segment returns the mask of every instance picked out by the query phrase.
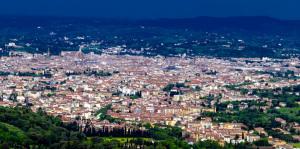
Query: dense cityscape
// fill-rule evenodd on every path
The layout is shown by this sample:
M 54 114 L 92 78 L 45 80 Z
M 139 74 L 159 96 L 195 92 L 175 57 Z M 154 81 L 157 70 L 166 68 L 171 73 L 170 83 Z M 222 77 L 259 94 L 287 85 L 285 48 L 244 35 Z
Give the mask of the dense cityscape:
M 139 0 L 122 1 L 76 0 L 10 0 L 0 2 L 0 149 L 300 149 L 300 17 L 299 0 L 232 0 L 228 1 L 212 0 L 188 0 L 184 1 L 164 0 L 143 1 Z
M 65 123 L 76 122 L 82 131 L 89 129 L 93 130 L 129 128 L 139 125 L 138 129 L 145 130 L 145 125 L 179 127 L 182 131 L 182 136 L 188 143 L 192 144 L 198 141 L 214 140 L 222 144 L 254 143 L 265 139 L 272 146 L 276 147 L 293 148 L 293 143 L 299 142 L 299 125 L 300 67 L 298 58 L 283 59 L 261 58 L 232 58 L 228 59 L 201 57 L 167 57 L 159 56 L 151 57 L 109 54 L 84 54 L 81 46 L 78 51 L 62 51 L 60 55 L 42 54 L 32 54 L 24 52 L 11 51 L 8 56 L 1 57 L 0 77 L 1 81 L 1 106 L 13 107 L 18 106 L 28 107 L 35 112 L 42 110 L 48 114 L 59 118 Z

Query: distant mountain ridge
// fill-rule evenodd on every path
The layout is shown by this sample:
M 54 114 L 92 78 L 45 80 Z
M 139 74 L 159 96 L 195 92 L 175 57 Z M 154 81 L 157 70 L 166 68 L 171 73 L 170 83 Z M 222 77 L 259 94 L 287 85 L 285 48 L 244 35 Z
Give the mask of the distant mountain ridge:
M 261 16 L 245 16 L 241 17 L 228 17 L 224 18 L 216 17 L 198 17 L 194 18 L 172 19 L 162 19 L 150 20 L 146 20 L 142 23 L 144 23 L 151 26 L 170 27 L 176 27 L 198 29 L 206 29 L 210 30 L 219 29 L 229 28 L 234 29 L 242 29 L 250 31 L 274 32 L 285 32 L 283 31 L 291 32 L 295 32 L 293 31 L 300 33 L 300 20 L 282 20 L 269 17 Z
M 157 55 L 170 56 L 178 56 L 185 53 L 189 56 L 204 56 L 227 57 L 269 57 L 282 58 L 300 56 L 300 20 L 283 20 L 260 16 L 217 18 L 213 17 L 180 18 L 166 19 L 145 19 L 141 20 L 127 19 L 91 18 L 67 17 L 24 17 L 0 16 L 0 33 L 2 37 L 0 40 L 0 48 L 4 49 L 0 55 L 8 55 L 8 51 L 16 49 L 7 45 L 10 42 L 14 42 L 24 48 L 16 50 L 21 50 L 34 53 L 46 53 L 50 48 L 51 54 L 57 55 L 63 50 L 73 51 L 78 50 L 78 46 L 84 44 L 90 47 L 85 49 L 86 53 L 91 52 L 95 52 L 99 54 L 114 46 L 126 45 L 126 50 L 120 53 L 125 54 L 142 55 L 153 56 Z M 91 45 L 95 41 L 101 43 L 97 45 Z M 144 50 L 145 48 L 152 50 Z
M 7 26 L 14 26 L 19 25 L 26 26 L 39 25 L 43 25 L 52 24 L 53 22 L 66 23 L 82 24 L 95 25 L 124 25 L 128 26 L 134 25 L 153 26 L 157 27 L 176 28 L 181 28 L 202 29 L 211 30 L 228 28 L 235 29 L 240 29 L 252 31 L 275 32 L 295 32 L 300 33 L 300 20 L 282 20 L 264 16 L 252 16 L 230 17 L 210 17 L 204 16 L 192 18 L 176 18 L 168 19 L 170 18 L 154 19 L 143 19 L 139 20 L 127 19 L 120 19 L 98 18 L 70 17 L 34 17 L 8 16 L 0 16 L 0 27 Z

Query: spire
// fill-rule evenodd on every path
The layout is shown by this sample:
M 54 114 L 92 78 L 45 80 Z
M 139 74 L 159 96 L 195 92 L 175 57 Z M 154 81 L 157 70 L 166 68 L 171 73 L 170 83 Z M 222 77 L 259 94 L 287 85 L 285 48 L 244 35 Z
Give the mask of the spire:
M 82 51 L 82 50 L 84 47 L 84 45 L 80 45 L 79 47 L 79 51 L 76 53 L 76 57 L 80 58 L 81 60 L 84 59 L 84 55 Z
M 50 48 L 48 48 L 48 52 L 47 55 L 50 56 L 51 55 L 50 50 Z

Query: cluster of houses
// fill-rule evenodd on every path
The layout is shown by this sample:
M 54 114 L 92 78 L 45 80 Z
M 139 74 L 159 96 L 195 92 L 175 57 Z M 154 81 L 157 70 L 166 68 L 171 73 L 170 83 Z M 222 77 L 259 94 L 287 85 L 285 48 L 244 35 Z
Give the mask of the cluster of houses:
M 94 113 L 109 104 L 113 105 L 106 113 L 115 118 L 123 119 L 127 122 L 148 122 L 153 124 L 157 123 L 181 127 L 189 134 L 188 138 L 194 141 L 209 139 L 230 143 L 250 142 L 257 141 L 259 137 L 244 130 L 244 125 L 237 123 L 223 123 L 217 124 L 208 119 L 196 120 L 202 112 L 216 112 L 215 104 L 224 102 L 258 100 L 257 96 L 245 94 L 226 88 L 227 84 L 239 84 L 247 81 L 254 82 L 246 87 L 253 88 L 272 88 L 300 84 L 300 80 L 295 80 L 272 82 L 265 84 L 272 76 L 265 74 L 258 74 L 254 72 L 275 69 L 286 69 L 285 65 L 290 64 L 288 68 L 299 74 L 300 70 L 296 69 L 297 59 L 282 60 L 279 64 L 273 61 L 265 62 L 263 66 L 258 59 L 250 59 L 254 63 L 246 63 L 244 59 L 238 59 L 233 61 L 214 58 L 190 58 L 174 57 L 166 58 L 162 57 L 122 56 L 108 55 L 84 54 L 80 52 L 65 52 L 59 56 L 52 56 L 26 53 L 0 58 L 0 106 L 15 106 L 19 104 L 30 107 L 35 111 L 41 108 L 49 114 L 61 117 L 63 121 L 68 122 L 77 119 L 92 120 L 96 127 L 106 125 L 118 126 L 120 124 L 109 124 L 100 122 Z M 91 70 L 106 72 L 112 75 L 103 76 L 89 75 L 83 72 Z M 168 92 L 163 90 L 166 85 L 180 83 L 186 85 L 182 87 L 174 87 Z M 240 109 L 248 108 L 248 104 L 240 104 Z M 213 95 L 212 100 L 202 100 Z M 31 75 L 19 75 L 19 72 L 27 73 Z M 51 75 L 44 77 L 46 73 Z M 177 92 L 173 95 L 169 92 Z M 227 105 L 229 109 L 234 107 Z

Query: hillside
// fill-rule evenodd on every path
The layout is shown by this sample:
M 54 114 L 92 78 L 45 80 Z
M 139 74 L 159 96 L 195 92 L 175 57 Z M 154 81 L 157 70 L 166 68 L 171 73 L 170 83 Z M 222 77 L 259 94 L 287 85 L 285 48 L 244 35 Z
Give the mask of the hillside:
M 249 17 L 230 17 L 226 18 L 204 17 L 189 18 L 167 19 L 151 19 L 143 20 L 90 18 L 54 17 L 6 17 L 0 16 L 0 34 L 2 35 L 0 39 L 0 56 L 6 56 L 11 50 L 24 51 L 32 53 L 47 53 L 49 48 L 50 54 L 57 55 L 62 51 L 77 51 L 80 45 L 84 45 L 83 53 L 93 52 L 97 54 L 106 53 L 110 53 L 110 49 L 116 47 L 120 49 L 117 54 L 123 54 L 149 56 L 155 56 L 159 55 L 166 56 L 178 56 L 182 55 L 193 56 L 230 57 L 263 57 L 286 58 L 299 56 L 300 52 L 300 21 L 296 20 L 281 20 L 268 17 L 257 16 Z
M 189 145 L 181 136 L 181 129 L 172 127 L 150 127 L 149 125 L 145 125 L 152 137 L 145 137 L 133 136 L 135 137 L 121 136 L 115 137 L 115 132 L 111 132 L 111 134 L 104 134 L 109 136 L 107 137 L 100 137 L 100 134 L 88 134 L 88 138 L 84 133 L 80 133 L 77 129 L 75 124 L 63 124 L 60 119 L 46 114 L 41 109 L 36 113 L 32 112 L 30 109 L 22 107 L 9 108 L 5 107 L 0 107 L 0 148 L 52 148 L 81 149 L 92 148 L 90 149 L 99 148 L 151 148 L 155 147 L 164 149 L 171 148 L 177 148 L 188 149 L 192 147 L 196 149 L 209 148 L 225 149 L 229 148 L 233 149 L 243 147 L 249 147 L 249 144 L 243 144 L 232 146 L 234 145 L 227 144 L 223 147 L 216 142 L 210 141 L 199 142 L 193 145 Z
M 64 141 L 68 141 L 79 140 L 83 138 L 79 132 L 69 131 L 71 130 L 66 129 L 60 119 L 47 115 L 41 111 L 34 113 L 29 109 L 21 107 L 11 108 L 0 107 L 0 143 L 4 145 L 17 147 L 24 146 L 54 146 L 63 143 Z

